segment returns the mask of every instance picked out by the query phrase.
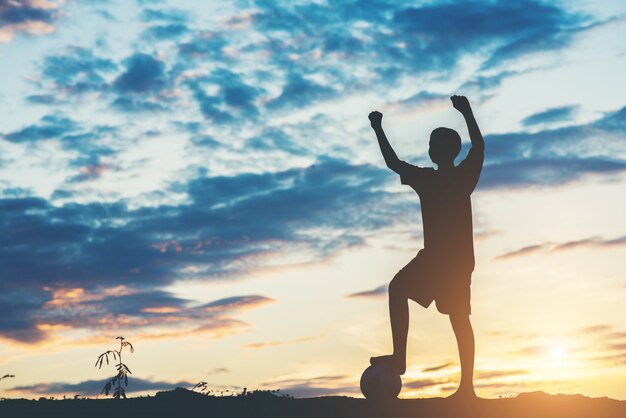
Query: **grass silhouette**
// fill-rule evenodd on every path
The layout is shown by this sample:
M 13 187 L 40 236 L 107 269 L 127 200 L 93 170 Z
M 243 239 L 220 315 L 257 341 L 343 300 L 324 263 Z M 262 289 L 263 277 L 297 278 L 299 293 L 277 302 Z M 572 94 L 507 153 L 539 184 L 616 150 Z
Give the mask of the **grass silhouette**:
M 119 416 L 132 417 L 222 417 L 237 418 L 241 417 L 304 418 L 413 418 L 417 417 L 470 418 L 626 418 L 626 401 L 619 401 L 606 398 L 590 398 L 579 395 L 551 395 L 541 392 L 521 394 L 513 398 L 493 399 L 475 399 L 468 402 L 442 398 L 416 399 L 398 399 L 388 402 L 378 402 L 341 396 L 325 396 L 314 398 L 295 399 L 270 391 L 248 391 L 228 396 L 209 396 L 182 388 L 159 393 L 155 396 L 130 398 L 121 403 L 111 399 L 95 399 L 39 400 L 13 399 L 0 402 L 0 417 L 38 417 L 91 418 Z

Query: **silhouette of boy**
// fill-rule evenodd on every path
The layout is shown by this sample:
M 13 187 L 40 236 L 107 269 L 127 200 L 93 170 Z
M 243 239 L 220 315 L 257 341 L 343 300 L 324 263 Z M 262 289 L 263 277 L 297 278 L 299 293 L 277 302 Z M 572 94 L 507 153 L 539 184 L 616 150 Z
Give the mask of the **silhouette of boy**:
M 461 365 L 461 381 L 458 389 L 453 396 L 474 397 L 473 377 L 474 357 L 474 336 L 469 316 L 471 312 L 470 299 L 471 274 L 474 268 L 473 232 L 470 196 L 478 182 L 484 159 L 484 142 L 468 100 L 463 96 L 451 96 L 452 105 L 465 117 L 472 145 L 467 157 L 458 166 L 454 166 L 454 160 L 461 150 L 461 139 L 458 133 L 452 129 L 441 127 L 432 131 L 429 144 L 429 156 L 438 169 L 419 167 L 400 160 L 390 145 L 382 128 L 382 114 L 377 111 L 369 113 L 369 119 L 377 137 L 386 165 L 400 176 L 401 183 L 412 187 L 420 198 L 423 222 L 424 248 L 403 268 L 397 273 L 389 285 L 389 307 L 393 344 L 393 354 L 371 358 L 371 363 L 388 362 L 402 375 L 406 369 L 406 348 L 409 319 L 408 298 L 427 308 L 434 299 L 438 311 L 448 315 L 456 337 Z

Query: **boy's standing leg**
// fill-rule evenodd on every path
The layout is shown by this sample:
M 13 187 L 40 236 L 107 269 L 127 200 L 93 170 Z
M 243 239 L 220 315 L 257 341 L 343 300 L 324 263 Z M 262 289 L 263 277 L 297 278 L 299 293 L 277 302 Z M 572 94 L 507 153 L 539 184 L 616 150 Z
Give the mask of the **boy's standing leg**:
M 461 367 L 461 381 L 458 389 L 452 396 L 457 395 L 475 397 L 473 382 L 473 376 L 475 349 L 475 342 L 474 335 L 470 319 L 468 314 L 450 314 L 449 317 L 457 342 Z

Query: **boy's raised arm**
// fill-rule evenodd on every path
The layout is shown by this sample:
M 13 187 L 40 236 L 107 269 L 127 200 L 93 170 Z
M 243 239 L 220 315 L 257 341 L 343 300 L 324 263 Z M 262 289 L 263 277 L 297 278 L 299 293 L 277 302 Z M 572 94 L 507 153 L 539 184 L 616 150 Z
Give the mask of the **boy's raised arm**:
M 377 139 L 386 164 L 390 169 L 399 174 L 401 169 L 402 163 L 391 146 L 386 136 L 382 127 L 382 113 L 373 110 L 368 117 L 372 127 L 376 134 Z
M 481 133 L 468 100 L 465 96 L 459 96 L 455 95 L 450 97 L 454 107 L 463 115 L 467 125 L 472 145 L 472 148 L 484 152 L 485 144 Z

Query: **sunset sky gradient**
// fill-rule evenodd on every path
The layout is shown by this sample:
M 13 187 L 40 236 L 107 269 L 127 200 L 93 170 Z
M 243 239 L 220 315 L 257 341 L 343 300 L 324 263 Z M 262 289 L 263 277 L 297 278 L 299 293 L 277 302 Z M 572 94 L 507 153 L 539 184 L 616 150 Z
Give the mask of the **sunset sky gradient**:
M 473 199 L 476 264 L 472 287 L 472 319 L 476 335 L 476 394 L 496 398 L 536 390 L 626 399 L 626 45 L 626 3 L 622 1 L 436 1 L 364 0 L 348 1 L 0 0 L 0 374 L 17 376 L 0 381 L 0 397 L 96 395 L 113 370 L 93 368 L 94 360 L 123 334 L 137 349 L 125 358 L 132 372 L 128 393 L 134 395 L 207 381 L 213 390 L 274 389 L 300 397 L 336 394 L 359 396 L 358 379 L 370 356 L 389 353 L 391 341 L 386 302 L 386 283 L 423 245 L 418 196 L 385 167 L 366 115 L 376 109 L 384 113 L 383 125 L 399 157 L 415 164 L 432 165 L 426 153 L 429 132 L 440 125 L 457 129 L 464 140 L 462 159 L 470 143 L 463 119 L 450 105 L 450 94 L 468 95 L 486 142 L 485 168 Z M 455 389 L 460 374 L 455 341 L 447 317 L 411 304 L 408 368 L 401 397 L 445 396 Z

